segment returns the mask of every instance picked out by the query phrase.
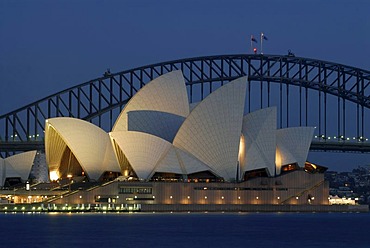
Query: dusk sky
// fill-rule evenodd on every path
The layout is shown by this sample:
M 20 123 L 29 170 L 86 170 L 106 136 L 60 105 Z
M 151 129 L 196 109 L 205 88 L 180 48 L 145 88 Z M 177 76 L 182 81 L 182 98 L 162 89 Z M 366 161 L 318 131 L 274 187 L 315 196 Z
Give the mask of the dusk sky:
M 119 1 L 87 0 L 83 1 L 17 0 L 0 0 L 0 115 L 4 114 L 64 89 L 101 76 L 108 67 L 113 73 L 144 65 L 176 59 L 199 56 L 244 53 L 250 53 L 250 34 L 257 36 L 263 31 L 269 40 L 264 43 L 264 54 L 286 54 L 289 49 L 299 56 L 335 62 L 370 70 L 370 1 L 330 0 L 326 1 L 318 0 L 305 1 L 289 0 L 255 0 L 251 1 L 241 0 L 205 0 Z M 360 165 L 369 161 L 370 155 L 358 155 Z M 321 152 L 321 157 L 323 165 L 327 163 Z M 335 156 L 338 162 L 342 161 L 341 156 Z M 309 158 L 316 159 L 316 153 Z

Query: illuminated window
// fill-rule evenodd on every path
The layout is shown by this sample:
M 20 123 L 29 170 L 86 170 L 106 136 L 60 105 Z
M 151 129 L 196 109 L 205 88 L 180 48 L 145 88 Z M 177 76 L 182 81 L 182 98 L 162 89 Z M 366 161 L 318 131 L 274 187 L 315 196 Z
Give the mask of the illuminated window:
M 296 170 L 300 169 L 299 168 L 299 167 L 297 163 L 293 163 L 293 164 L 284 165 L 281 167 L 281 171 L 284 172 L 288 172 Z
M 51 171 L 49 177 L 50 175 L 50 180 L 53 181 L 54 181 L 58 180 L 59 176 L 57 171 Z

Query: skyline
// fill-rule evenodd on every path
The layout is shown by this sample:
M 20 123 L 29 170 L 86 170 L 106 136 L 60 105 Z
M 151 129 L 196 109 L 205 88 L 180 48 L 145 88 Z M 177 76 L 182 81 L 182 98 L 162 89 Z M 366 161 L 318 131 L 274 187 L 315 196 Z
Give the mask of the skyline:
M 269 40 L 264 42 L 264 54 L 286 54 L 289 49 L 299 57 L 305 57 L 334 62 L 369 70 L 370 40 L 370 18 L 367 12 L 370 7 L 370 3 L 365 1 L 350 2 L 345 0 L 335 1 L 297 1 L 287 0 L 276 2 L 272 0 L 260 1 L 186 1 L 161 1 L 154 3 L 150 1 L 131 2 L 127 1 L 27 1 L 1 1 L 0 6 L 0 33 L 4 38 L 0 40 L 0 90 L 1 94 L 0 115 L 4 114 L 59 91 L 101 76 L 108 67 L 113 73 L 154 63 L 177 59 L 210 55 L 245 53 L 250 53 L 250 36 L 254 35 L 258 41 L 257 48 L 259 48 L 259 33 L 263 32 Z M 333 156 L 338 162 L 342 162 L 339 156 Z

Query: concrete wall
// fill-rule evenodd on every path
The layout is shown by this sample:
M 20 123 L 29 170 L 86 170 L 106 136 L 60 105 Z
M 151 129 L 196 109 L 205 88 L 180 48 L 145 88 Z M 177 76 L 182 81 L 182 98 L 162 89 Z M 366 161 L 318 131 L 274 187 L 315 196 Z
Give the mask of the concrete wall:
M 96 188 L 91 190 L 82 190 L 74 192 L 57 199 L 52 203 L 63 204 L 97 204 L 96 198 L 110 198 L 110 201 L 117 204 L 131 204 L 154 205 L 158 204 L 171 205 L 257 205 L 265 204 L 270 205 L 328 205 L 329 188 L 323 174 L 309 174 L 303 171 L 297 171 L 273 178 L 257 178 L 240 183 L 198 183 L 176 182 L 113 182 L 105 186 Z M 126 194 L 120 193 L 120 188 L 133 189 L 144 188 L 151 189 L 151 192 L 143 193 L 130 193 Z

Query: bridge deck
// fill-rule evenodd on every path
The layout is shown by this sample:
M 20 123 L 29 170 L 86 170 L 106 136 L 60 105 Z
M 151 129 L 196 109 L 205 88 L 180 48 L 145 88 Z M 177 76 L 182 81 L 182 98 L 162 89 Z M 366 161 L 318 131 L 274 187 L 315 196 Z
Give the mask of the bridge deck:
M 362 142 L 340 141 L 312 141 L 310 149 L 312 151 L 332 151 L 345 152 L 366 153 L 370 153 L 370 142 Z M 15 141 L 13 142 L 10 141 L 6 142 L 0 142 L 0 151 L 14 152 L 19 151 L 42 150 L 44 150 L 44 141 Z

